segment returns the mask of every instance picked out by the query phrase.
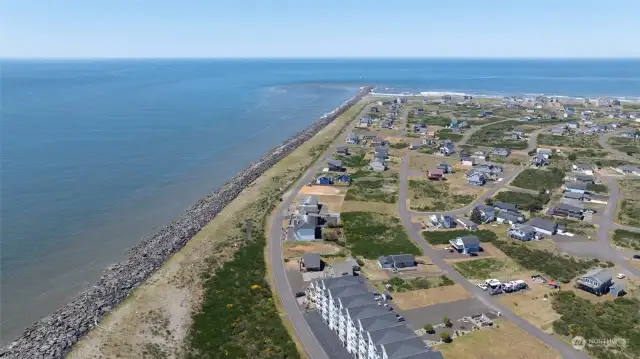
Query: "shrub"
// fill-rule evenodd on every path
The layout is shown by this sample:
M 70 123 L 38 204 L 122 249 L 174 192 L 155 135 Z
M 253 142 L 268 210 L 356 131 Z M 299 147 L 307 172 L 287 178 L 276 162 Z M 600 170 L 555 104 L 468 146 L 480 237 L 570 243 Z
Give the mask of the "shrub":
M 432 334 L 435 333 L 435 330 L 431 324 L 425 324 L 423 328 L 424 329 L 426 333 Z
M 450 343 L 452 340 L 449 334 L 445 332 L 440 333 L 440 335 L 443 342 L 448 343 Z
M 517 187 L 539 191 L 539 190 L 554 189 L 560 187 L 564 181 L 565 173 L 557 168 L 551 168 L 550 170 L 532 169 L 526 169 L 519 174 L 512 182 L 512 185 Z
M 422 255 L 421 251 L 409 238 L 398 218 L 383 214 L 368 212 L 345 212 L 340 215 L 343 223 L 344 234 L 346 238 L 346 247 L 349 248 L 354 256 L 359 256 L 369 259 L 375 259 L 383 255 L 407 253 L 417 255 Z
M 445 244 L 449 244 L 449 240 L 464 236 L 470 235 L 474 235 L 478 237 L 481 242 L 492 242 L 498 238 L 496 234 L 492 231 L 488 230 L 479 230 L 475 231 L 463 230 L 452 230 L 448 231 L 428 231 L 422 232 L 422 235 L 428 243 L 434 245 Z

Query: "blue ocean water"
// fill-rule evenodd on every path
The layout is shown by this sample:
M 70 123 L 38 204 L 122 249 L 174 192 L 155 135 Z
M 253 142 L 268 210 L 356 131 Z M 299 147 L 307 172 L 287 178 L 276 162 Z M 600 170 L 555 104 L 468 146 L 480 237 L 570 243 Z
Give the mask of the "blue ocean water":
M 640 60 L 595 61 L 451 60 L 180 60 L 88 61 L 2 61 L 1 66 L 2 93 L 0 135 L 1 142 L 0 207 L 2 342 L 8 342 L 33 321 L 46 314 L 98 278 L 103 268 L 125 256 L 125 250 L 176 216 L 202 196 L 210 192 L 263 153 L 341 103 L 364 84 L 375 84 L 387 92 L 443 91 L 493 94 L 546 94 L 580 96 L 640 97 Z

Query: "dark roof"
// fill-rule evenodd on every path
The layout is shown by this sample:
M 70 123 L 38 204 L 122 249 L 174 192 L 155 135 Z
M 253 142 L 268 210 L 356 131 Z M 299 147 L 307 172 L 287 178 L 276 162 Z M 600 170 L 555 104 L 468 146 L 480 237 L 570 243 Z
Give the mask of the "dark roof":
M 389 310 L 381 306 L 377 306 L 386 312 L 386 314 L 383 314 L 359 319 L 359 323 L 364 331 L 372 331 L 389 327 L 397 326 L 398 322 L 395 313 L 387 311 Z
M 418 337 L 411 338 L 382 345 L 389 359 L 396 359 L 405 358 L 414 355 L 424 353 L 429 351 L 422 339 Z
M 527 223 L 527 225 L 537 228 L 543 229 L 549 231 L 554 231 L 556 228 L 556 224 L 552 222 L 545 219 L 537 218 L 531 218 Z
M 587 184 L 582 182 L 570 182 L 565 184 L 565 187 L 568 188 L 582 190 L 586 190 L 587 186 Z
M 572 192 L 565 192 L 563 195 L 563 197 L 573 199 L 582 199 L 584 196 L 584 194 Z
M 428 350 L 428 351 L 421 353 L 416 354 L 403 357 L 402 359 L 444 359 L 442 353 L 438 351 Z
M 414 331 L 408 328 L 407 326 L 399 324 L 400 325 L 395 326 L 368 332 L 369 337 L 374 345 L 378 345 L 395 342 L 408 339 L 414 338 L 416 337 Z
M 321 261 L 320 254 L 316 253 L 304 253 L 302 258 L 302 262 L 304 263 L 305 268 L 315 268 L 320 269 L 321 267 Z
M 341 162 L 340 160 L 330 159 L 326 161 L 329 165 L 333 165 L 334 166 L 339 167 L 341 166 Z
M 394 262 L 394 263 L 399 262 L 415 262 L 415 258 L 414 255 L 410 254 L 401 254 L 397 255 L 393 255 L 391 256 Z
M 516 212 L 518 207 L 517 204 L 516 204 L 504 202 L 496 202 L 494 205 L 495 208 L 502 209 Z
M 317 282 L 324 284 L 324 287 L 328 289 L 338 288 L 342 287 L 358 285 L 363 284 L 363 280 L 357 276 L 345 276 L 343 277 L 328 278 L 318 279 Z
M 590 271 L 586 273 L 583 277 L 591 277 L 595 279 L 601 283 L 605 283 L 613 278 L 612 273 L 607 270 L 602 268 L 598 268 Z
M 480 244 L 480 241 L 478 237 L 473 235 L 468 236 L 458 237 L 466 247 L 468 245 Z
M 360 293 L 348 296 L 342 296 L 338 297 L 338 302 L 341 304 L 342 308 L 347 308 L 360 307 L 366 305 L 374 304 L 377 305 L 376 301 L 373 297 L 372 293 L 368 291 L 364 293 Z
M 569 204 L 564 203 L 560 203 L 557 208 L 564 211 L 580 213 L 583 211 L 584 207 L 585 206 L 582 206 L 580 207 Z
M 391 256 L 382 256 L 378 257 L 378 262 L 382 264 L 393 264 L 393 258 L 392 260 Z
M 359 319 L 372 318 L 380 317 L 389 314 L 393 315 L 393 320 L 394 324 L 397 323 L 394 313 L 389 313 L 389 309 L 379 305 L 374 301 L 374 303 L 356 307 L 347 308 L 345 311 L 348 313 L 351 320 L 355 321 Z M 372 293 L 371 295 L 372 299 L 373 297 Z
M 501 212 L 497 214 L 497 218 L 502 218 L 509 221 L 516 222 L 523 216 L 521 215 L 508 212 Z
M 485 205 L 479 205 L 475 207 L 482 212 L 494 214 L 494 210 L 495 211 L 493 207 Z
M 341 151 L 348 150 L 348 146 L 346 145 L 337 145 L 335 146 L 336 150 Z
M 359 295 L 364 293 L 368 293 L 368 288 L 363 284 L 361 283 L 356 285 L 352 285 L 336 288 L 330 288 L 329 291 L 334 299 L 335 298 L 347 297 L 357 295 Z
M 525 233 L 528 233 L 536 231 L 534 230 L 536 229 L 529 225 L 523 225 L 516 228 L 517 229 Z

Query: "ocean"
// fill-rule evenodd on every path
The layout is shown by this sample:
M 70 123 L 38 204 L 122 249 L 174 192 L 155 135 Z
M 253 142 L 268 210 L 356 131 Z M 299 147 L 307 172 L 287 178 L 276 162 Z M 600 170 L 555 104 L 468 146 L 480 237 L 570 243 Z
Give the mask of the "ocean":
M 602 95 L 632 99 L 640 98 L 640 60 L 199 60 L 85 60 L 71 61 L 1 60 L 0 183 L 0 223 L 1 335 L 3 345 L 19 335 L 25 327 L 56 308 L 82 289 L 91 285 L 108 265 L 126 257 L 126 250 L 177 216 L 204 195 L 211 192 L 245 166 L 352 95 L 363 84 L 376 84 L 379 92 L 399 93 L 429 91 L 493 95 L 540 94 L 594 97 Z

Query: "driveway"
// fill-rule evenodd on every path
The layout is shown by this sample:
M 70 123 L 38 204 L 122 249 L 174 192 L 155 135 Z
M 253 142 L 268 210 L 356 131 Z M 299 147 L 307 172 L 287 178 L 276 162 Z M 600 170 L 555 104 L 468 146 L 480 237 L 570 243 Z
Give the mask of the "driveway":
M 443 317 L 447 316 L 455 325 L 456 321 L 464 316 L 469 316 L 491 311 L 489 308 L 476 298 L 471 298 L 445 303 L 441 303 L 425 307 L 408 310 L 397 310 L 406 320 L 407 325 L 414 330 L 422 329 L 425 324 L 429 324 L 434 325 L 442 323 Z

